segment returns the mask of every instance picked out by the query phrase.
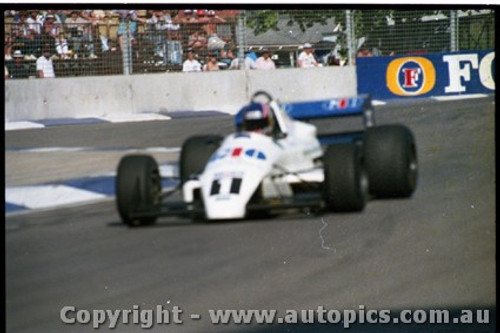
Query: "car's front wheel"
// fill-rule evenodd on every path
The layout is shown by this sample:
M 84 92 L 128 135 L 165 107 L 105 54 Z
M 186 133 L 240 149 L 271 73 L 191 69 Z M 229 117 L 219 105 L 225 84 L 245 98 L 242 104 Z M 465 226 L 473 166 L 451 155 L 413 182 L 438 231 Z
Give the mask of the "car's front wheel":
M 141 212 L 145 213 L 152 212 L 161 201 L 161 179 L 157 163 L 154 158 L 148 155 L 127 155 L 122 158 L 118 167 L 116 183 L 116 199 L 118 211 L 121 218 L 124 223 L 131 226 L 135 226 L 153 224 L 156 220 L 156 216 L 141 217 L 138 218 L 133 215 Z

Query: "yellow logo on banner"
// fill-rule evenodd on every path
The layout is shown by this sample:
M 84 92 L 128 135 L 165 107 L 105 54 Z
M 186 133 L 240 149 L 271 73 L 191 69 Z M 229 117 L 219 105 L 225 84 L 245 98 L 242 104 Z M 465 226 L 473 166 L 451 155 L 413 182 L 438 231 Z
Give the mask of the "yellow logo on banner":
M 424 94 L 432 90 L 436 81 L 436 74 L 435 69 L 431 61 L 422 57 L 406 57 L 396 59 L 389 63 L 386 73 L 386 81 L 388 89 L 393 93 L 400 96 L 415 96 Z

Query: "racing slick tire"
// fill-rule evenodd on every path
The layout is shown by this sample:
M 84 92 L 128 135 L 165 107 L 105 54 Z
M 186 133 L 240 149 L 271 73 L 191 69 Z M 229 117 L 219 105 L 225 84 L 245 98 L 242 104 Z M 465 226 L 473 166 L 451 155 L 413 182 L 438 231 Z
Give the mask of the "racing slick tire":
M 124 223 L 130 226 L 150 225 L 156 221 L 157 216 L 152 216 L 135 218 L 131 215 L 137 212 L 148 212 L 153 210 L 161 201 L 161 179 L 157 163 L 154 158 L 148 155 L 127 155 L 122 158 L 118 167 L 116 185 L 116 198 L 119 215 Z
M 416 145 L 414 137 L 411 131 L 406 126 L 396 124 L 373 127 L 366 130 L 364 141 L 364 156 L 368 174 L 370 193 L 376 197 L 383 198 L 408 197 L 412 195 L 417 185 L 418 169 Z
M 323 158 L 325 178 L 324 185 L 324 198 L 328 209 L 339 212 L 347 212 L 362 211 L 364 208 L 368 199 L 368 180 L 363 161 L 361 151 L 359 146 L 355 144 L 337 144 L 328 146 Z
M 194 174 L 199 174 L 202 172 L 213 153 L 218 149 L 223 139 L 221 136 L 211 135 L 209 136 L 194 136 L 187 139 L 183 144 L 181 150 L 179 166 L 179 172 L 181 183 L 183 183 L 188 180 Z

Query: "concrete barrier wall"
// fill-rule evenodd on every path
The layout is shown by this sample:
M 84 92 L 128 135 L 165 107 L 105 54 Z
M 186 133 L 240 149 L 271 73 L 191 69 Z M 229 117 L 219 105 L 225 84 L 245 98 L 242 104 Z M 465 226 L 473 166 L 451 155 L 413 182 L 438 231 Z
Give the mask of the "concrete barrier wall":
M 268 72 L 258 71 L 226 71 L 203 73 L 168 73 L 141 75 L 47 79 L 11 80 L 5 81 L 5 99 L 6 121 L 34 120 L 60 118 L 95 117 L 146 112 L 201 111 L 212 110 L 235 113 L 243 104 L 247 103 L 252 93 L 258 90 L 265 90 L 283 101 L 297 101 L 356 95 L 357 87 L 355 67 L 326 67 L 314 69 L 282 69 Z
M 305 69 L 295 68 L 283 70 L 261 72 L 255 71 L 247 72 L 248 76 L 248 90 L 247 101 L 253 92 L 260 90 L 265 90 L 275 97 L 282 101 L 288 101 L 292 102 L 309 100 L 324 99 L 335 97 L 355 96 L 357 93 L 357 85 L 355 67 L 326 67 L 310 69 Z
M 104 77 L 64 78 L 39 80 L 35 79 L 19 80 L 6 80 L 5 85 L 5 112 L 6 121 L 32 120 L 61 118 L 90 117 L 96 117 L 120 113 L 132 113 L 131 102 L 133 97 L 132 78 L 124 76 L 119 77 Z
M 246 99 L 246 94 L 245 89 L 246 81 L 245 76 L 243 71 L 222 71 L 218 72 L 194 73 L 173 73 L 142 75 L 133 76 L 133 108 L 132 112 L 142 112 L 146 111 L 150 112 L 195 111 L 221 111 L 228 112 L 233 109 Z

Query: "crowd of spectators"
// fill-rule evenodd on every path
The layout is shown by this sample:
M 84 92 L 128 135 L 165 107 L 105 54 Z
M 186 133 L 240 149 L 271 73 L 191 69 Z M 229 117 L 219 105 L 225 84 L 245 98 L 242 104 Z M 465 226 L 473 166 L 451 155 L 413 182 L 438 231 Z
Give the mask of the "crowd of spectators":
M 108 52 L 115 52 L 120 55 L 124 49 L 125 36 L 130 36 L 131 47 L 143 50 L 152 45 L 152 55 L 167 63 L 182 66 L 182 50 L 193 48 L 207 56 L 209 52 L 218 56 L 220 52 L 228 49 L 229 45 L 234 44 L 234 24 L 221 17 L 216 13 L 225 11 L 201 10 L 119 10 L 38 10 L 18 11 L 10 10 L 4 11 L 5 33 L 5 61 L 13 66 L 14 62 L 13 53 L 17 51 L 17 57 L 19 62 L 19 53 L 23 55 L 22 60 L 35 62 L 48 46 L 51 60 L 96 59 Z M 221 36 L 216 29 L 219 24 L 226 24 L 225 35 Z M 235 12 L 230 18 L 234 22 Z
M 110 54 L 121 57 L 124 51 L 124 42 L 130 42 L 131 47 L 144 57 L 152 58 L 155 64 L 168 64 L 177 66 L 178 70 L 189 71 L 210 71 L 225 69 L 272 70 L 276 68 L 272 53 L 266 48 L 256 52 L 245 52 L 244 63 L 240 65 L 235 46 L 236 11 L 223 16 L 224 11 L 204 10 L 119 10 L 53 10 L 5 11 L 5 52 L 6 76 L 12 78 L 22 78 L 31 76 L 27 67 L 30 64 L 36 65 L 35 77 L 53 77 L 49 70 L 44 76 L 40 74 L 40 67 L 54 66 L 52 61 L 60 62 L 80 60 L 91 61 L 100 60 Z M 297 63 L 297 67 L 314 67 L 319 65 L 310 44 L 305 44 Z M 121 62 L 118 57 L 116 62 L 119 66 Z M 130 41 L 126 40 L 126 36 L 130 36 Z

